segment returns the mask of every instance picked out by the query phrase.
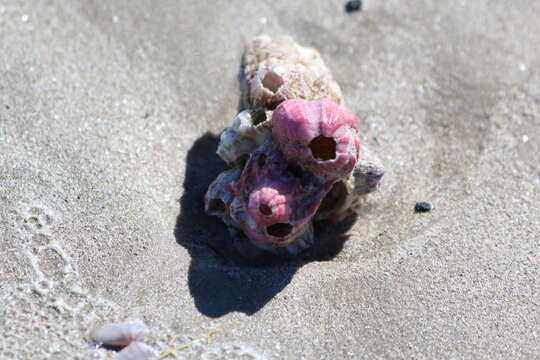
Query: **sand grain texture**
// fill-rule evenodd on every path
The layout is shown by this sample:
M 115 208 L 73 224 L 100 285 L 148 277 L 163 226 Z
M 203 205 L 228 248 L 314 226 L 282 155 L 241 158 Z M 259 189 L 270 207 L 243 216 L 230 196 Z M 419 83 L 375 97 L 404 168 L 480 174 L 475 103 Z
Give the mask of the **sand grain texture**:
M 540 357 L 540 260 L 540 51 L 540 3 L 532 1 L 364 1 L 364 11 L 346 15 L 341 1 L 223 1 L 219 2 L 116 0 L 112 1 L 3 1 L 0 6 L 0 359 L 109 359 L 113 353 L 92 348 L 83 336 L 94 325 L 140 318 L 152 329 L 147 343 L 162 352 L 226 324 L 208 341 L 199 339 L 179 355 L 189 359 L 357 359 L 390 358 L 531 359 Z M 244 41 L 263 33 L 293 36 L 300 44 L 317 48 L 342 88 L 348 107 L 357 115 L 363 142 L 381 157 L 387 170 L 380 192 L 371 197 L 348 232 L 344 249 L 329 261 L 296 262 L 260 268 L 248 268 L 225 262 L 205 245 L 227 241 L 228 235 L 218 220 L 203 215 L 202 200 L 207 185 L 225 165 L 214 153 L 219 132 L 234 118 L 239 97 L 237 77 Z M 427 200 L 436 207 L 428 214 L 414 214 L 414 203 Z

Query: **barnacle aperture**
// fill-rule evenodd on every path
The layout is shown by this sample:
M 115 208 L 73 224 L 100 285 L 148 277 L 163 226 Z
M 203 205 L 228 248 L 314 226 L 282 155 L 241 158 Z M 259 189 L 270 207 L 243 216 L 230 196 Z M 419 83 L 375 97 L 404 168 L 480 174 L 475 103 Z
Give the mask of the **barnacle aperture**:
M 356 206 L 360 197 L 376 189 L 385 170 L 376 157 L 368 150 L 360 147 L 356 119 L 353 113 L 343 105 L 341 91 L 317 51 L 299 46 L 288 37 L 274 38 L 263 36 L 254 39 L 249 45 L 246 54 L 243 100 L 244 109 L 236 118 L 233 124 L 222 133 L 218 153 L 232 168 L 224 172 L 211 184 L 205 198 L 205 209 L 208 214 L 218 216 L 228 225 L 233 235 L 243 234 L 257 247 L 276 253 L 296 254 L 313 244 L 313 220 L 339 220 Z

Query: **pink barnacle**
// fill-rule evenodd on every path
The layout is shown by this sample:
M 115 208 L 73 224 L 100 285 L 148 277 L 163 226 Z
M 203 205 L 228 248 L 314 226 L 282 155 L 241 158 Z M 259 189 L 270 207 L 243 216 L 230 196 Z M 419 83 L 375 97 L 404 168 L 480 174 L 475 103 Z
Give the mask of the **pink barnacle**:
M 364 147 L 360 149 L 356 119 L 353 113 L 344 106 L 341 91 L 315 49 L 300 47 L 289 38 L 274 38 L 263 36 L 253 40 L 246 50 L 241 106 L 247 108 L 236 117 L 233 126 L 227 128 L 221 137 L 218 153 L 232 168 L 220 175 L 210 186 L 205 198 L 205 209 L 208 214 L 220 217 L 227 225 L 235 240 L 234 245 L 243 253 L 251 254 L 246 238 L 255 246 L 278 255 L 297 254 L 315 243 L 314 221 L 339 221 L 361 206 L 361 197 L 376 190 L 384 173 L 384 168 L 378 159 Z M 264 114 L 258 122 L 258 113 Z
M 316 177 L 309 171 L 295 163 L 288 163 L 285 159 L 282 152 L 271 140 L 252 154 L 245 166 L 239 180 L 235 185 L 234 193 L 240 205 L 240 211 L 233 212 L 239 216 L 233 216 L 241 226 L 246 235 L 258 246 L 265 248 L 286 246 L 305 233 L 313 216 L 317 210 L 324 196 L 333 184 Z
M 337 104 L 329 99 L 310 101 L 299 99 L 283 101 L 273 113 L 272 122 L 272 135 L 288 161 L 296 161 L 302 164 L 316 175 L 329 179 L 336 179 L 346 176 L 351 172 L 355 165 L 359 150 L 359 144 L 357 137 L 356 119 L 353 113 L 343 106 Z
M 274 223 L 285 222 L 291 214 L 290 198 L 287 194 L 281 193 L 276 187 L 264 186 L 251 192 L 248 202 L 248 210 L 250 214 L 257 223 L 267 226 L 274 224 Z

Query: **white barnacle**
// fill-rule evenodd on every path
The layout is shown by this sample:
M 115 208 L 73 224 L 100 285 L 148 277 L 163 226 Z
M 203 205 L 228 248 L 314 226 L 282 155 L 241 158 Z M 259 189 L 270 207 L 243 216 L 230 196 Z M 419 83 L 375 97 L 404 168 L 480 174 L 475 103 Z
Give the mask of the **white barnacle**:
M 229 164 L 234 163 L 242 155 L 251 153 L 254 149 L 264 142 L 265 139 L 269 137 L 270 133 L 265 129 L 257 126 L 256 115 L 254 111 L 250 110 L 246 110 L 239 113 L 236 117 L 232 126 L 226 128 L 220 137 L 220 141 L 217 152 L 220 157 Z
M 339 104 L 343 104 L 343 96 L 340 88 L 317 50 L 299 45 L 289 36 L 273 38 L 267 36 L 259 36 L 248 44 L 245 55 L 246 62 L 245 73 L 246 86 L 244 90 L 243 97 L 251 108 L 263 108 L 271 110 L 284 100 L 297 98 L 312 100 L 329 98 Z

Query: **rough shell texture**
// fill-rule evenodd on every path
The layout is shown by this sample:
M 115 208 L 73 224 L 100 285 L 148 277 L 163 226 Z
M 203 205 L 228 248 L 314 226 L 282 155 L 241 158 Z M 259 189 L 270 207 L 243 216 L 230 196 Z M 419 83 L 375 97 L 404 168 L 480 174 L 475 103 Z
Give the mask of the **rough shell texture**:
M 353 113 L 344 106 L 341 91 L 316 50 L 301 47 L 288 37 L 274 38 L 264 36 L 253 39 L 246 50 L 243 89 L 243 111 L 238 114 L 233 124 L 222 133 L 217 154 L 233 167 L 219 175 L 210 186 L 205 198 L 205 209 L 208 214 L 220 217 L 228 226 L 238 248 L 245 254 L 245 239 L 249 240 L 255 247 L 278 254 L 296 254 L 314 244 L 313 220 L 339 221 L 356 208 L 361 197 L 377 189 L 384 170 L 379 160 L 368 150 L 360 147 L 357 129 L 357 121 Z
M 354 168 L 360 147 L 356 127 L 356 118 L 352 112 L 328 99 L 323 99 L 319 101 L 290 100 L 280 104 L 273 114 L 272 121 L 272 136 L 282 150 L 287 161 L 294 161 L 311 170 L 315 175 L 332 180 L 347 176 Z
M 282 37 L 272 38 L 268 36 L 261 36 L 256 38 L 248 45 L 245 55 L 245 63 L 244 106 L 248 108 L 259 108 L 274 109 L 278 104 L 287 99 L 301 99 L 312 100 L 328 98 L 339 104 L 343 103 L 343 98 L 340 87 L 335 81 L 318 52 L 314 49 L 298 46 L 291 37 Z
M 316 177 L 295 164 L 289 164 L 278 147 L 270 141 L 253 153 L 244 168 L 241 176 L 234 189 L 242 210 L 235 213 L 236 218 L 249 238 L 255 241 L 257 246 L 264 247 L 286 246 L 302 236 L 309 226 L 308 224 L 317 210 L 322 199 L 332 184 Z
M 364 145 L 352 174 L 354 181 L 354 195 L 359 196 L 365 195 L 378 189 L 381 180 L 384 174 L 384 167 L 379 159 Z
M 365 146 L 363 146 L 356 162 L 355 168 L 345 181 L 337 181 L 326 196 L 315 217 L 315 220 L 323 220 L 340 221 L 351 212 L 357 210 L 360 205 L 361 199 L 366 195 L 377 190 L 384 173 L 384 167 L 378 158 Z
M 234 120 L 232 126 L 226 128 L 220 136 L 220 142 L 217 153 L 221 158 L 229 164 L 233 164 L 242 156 L 250 153 L 265 141 L 270 135 L 269 129 L 258 125 L 266 120 L 266 113 L 263 111 L 256 111 L 249 109 L 239 113 Z

